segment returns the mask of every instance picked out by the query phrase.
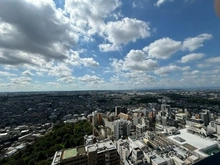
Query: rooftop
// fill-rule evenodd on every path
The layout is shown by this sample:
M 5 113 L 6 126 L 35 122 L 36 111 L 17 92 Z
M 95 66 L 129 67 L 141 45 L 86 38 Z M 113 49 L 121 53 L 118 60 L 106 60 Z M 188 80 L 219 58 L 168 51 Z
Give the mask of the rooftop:
M 108 140 L 107 141 L 103 141 L 98 143 L 86 146 L 87 151 L 90 152 L 97 150 L 99 152 L 106 150 L 106 149 L 111 150 L 116 148 L 112 141 Z
M 186 114 L 184 113 L 177 113 L 176 116 L 186 116 Z
M 156 156 L 155 154 L 152 158 L 152 161 L 156 164 L 162 164 L 166 162 L 163 158 L 156 154 Z
M 62 155 L 62 159 L 68 159 L 76 156 L 77 154 L 77 149 L 75 148 L 71 148 L 73 149 L 64 150 Z
M 194 149 L 200 150 L 201 149 L 206 148 L 215 144 L 217 144 L 217 142 L 209 140 L 210 139 L 200 137 L 200 136 L 193 134 L 188 132 L 187 129 L 178 130 L 180 131 L 180 134 L 178 135 L 173 135 L 168 137 L 168 138 L 177 143 L 183 146 L 189 145 Z M 185 141 L 182 142 L 175 139 L 179 139 L 177 138 L 179 137 L 185 140 Z M 186 148 L 188 148 L 187 146 Z

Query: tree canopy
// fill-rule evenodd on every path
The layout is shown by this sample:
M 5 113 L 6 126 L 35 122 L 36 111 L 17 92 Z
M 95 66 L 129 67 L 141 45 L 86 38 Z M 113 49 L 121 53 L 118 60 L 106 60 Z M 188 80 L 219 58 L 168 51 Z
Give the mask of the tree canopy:
M 54 126 L 52 131 L 48 132 L 47 134 L 40 138 L 32 145 L 27 146 L 26 149 L 9 158 L 0 160 L 0 164 L 3 165 L 20 165 L 18 164 L 25 165 L 33 164 L 40 165 L 50 165 L 53 157 L 56 151 L 61 149 L 74 147 L 76 146 L 83 145 L 84 140 L 84 135 L 87 135 L 92 134 L 92 130 L 93 128 L 89 122 L 85 121 L 79 121 L 79 122 L 72 124 L 68 124 L 60 123 Z

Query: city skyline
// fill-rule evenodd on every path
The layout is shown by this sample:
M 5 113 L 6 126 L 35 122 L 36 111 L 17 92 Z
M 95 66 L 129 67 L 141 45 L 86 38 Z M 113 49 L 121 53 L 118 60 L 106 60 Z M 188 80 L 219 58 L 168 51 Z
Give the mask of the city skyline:
M 215 87 L 219 86 L 220 74 L 219 37 L 220 39 L 219 29 L 220 21 L 214 10 L 214 1 L 184 0 L 186 1 L 174 0 L 114 0 L 108 1 L 102 0 L 96 1 L 80 0 L 38 0 L 37 2 L 30 0 L 16 1 L 18 0 L 0 1 L 0 92 L 21 91 L 42 91 L 65 90 L 104 90 L 137 89 L 176 88 L 207 87 Z

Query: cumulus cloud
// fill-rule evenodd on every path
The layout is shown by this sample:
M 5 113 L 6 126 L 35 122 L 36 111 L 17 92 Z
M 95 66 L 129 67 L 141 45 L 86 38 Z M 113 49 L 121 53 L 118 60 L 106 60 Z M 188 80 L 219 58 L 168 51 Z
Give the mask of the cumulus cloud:
M 79 52 L 77 51 L 71 51 L 69 55 L 69 58 L 65 60 L 66 63 L 73 66 L 79 66 L 83 65 L 87 67 L 99 67 L 99 63 L 92 58 L 91 57 L 89 58 L 81 58 Z
M 195 70 L 190 73 L 193 75 L 200 73 L 200 71 L 199 70 Z
M 115 59 L 110 59 L 111 63 L 111 65 L 114 69 L 114 71 L 118 72 L 122 72 L 120 71 L 123 70 L 124 61 L 120 59 L 121 60 Z
M 212 57 L 207 59 L 206 59 L 201 63 L 196 66 L 199 68 L 204 68 L 213 67 L 217 68 L 219 65 L 220 61 L 220 57 Z
M 181 63 L 187 63 L 193 61 L 199 60 L 203 58 L 205 55 L 202 53 L 194 53 L 186 55 L 181 58 Z
M 29 64 L 34 64 L 32 59 L 29 54 L 24 52 L 15 50 L 3 49 L 0 48 L 0 64 L 7 65 L 11 65 L 15 66 L 24 64 L 28 63 Z
M 203 33 L 205 34 L 201 34 L 195 37 L 186 38 L 183 43 L 183 47 L 182 48 L 183 50 L 187 50 L 191 52 L 203 46 L 203 43 L 204 41 L 212 39 L 213 36 L 211 34 Z
M 120 50 L 120 46 L 112 44 L 101 44 L 98 46 L 100 51 L 103 52 L 115 51 L 119 51 Z
M 127 71 L 150 71 L 155 69 L 159 66 L 158 65 L 157 61 L 151 59 L 147 59 L 147 57 L 145 53 L 141 50 L 131 50 L 125 57 L 122 61 L 122 59 L 119 60 L 117 59 L 111 59 L 111 65 L 114 69 L 116 72 Z
M 185 66 L 181 68 L 182 71 L 186 71 L 191 69 L 191 67 L 189 66 Z
M 92 58 L 81 58 L 81 61 L 84 66 L 95 67 L 99 67 L 99 63 L 97 62 Z
M 148 84 L 148 85 L 152 83 L 155 83 L 156 82 L 156 78 L 153 76 L 147 74 L 143 72 L 138 71 L 134 71 L 136 72 L 125 73 L 124 77 L 128 78 L 128 82 L 133 83 L 135 85 L 141 86 L 146 85 L 147 82 Z
M 168 65 L 170 66 L 165 66 L 160 68 L 156 70 L 155 71 L 154 73 L 161 76 L 166 76 L 171 73 L 171 72 L 176 71 L 181 69 L 182 68 L 175 65 Z
M 51 66 L 53 67 L 48 67 L 48 75 L 58 77 L 62 77 L 60 78 L 64 77 L 67 77 L 72 76 L 72 69 L 71 69 L 66 65 L 64 63 L 60 63 L 56 65 Z
M 154 85 L 156 82 L 156 77 L 150 75 L 143 71 L 133 71 L 131 72 L 126 72 L 119 74 L 113 75 L 110 79 L 111 84 L 109 84 L 113 87 L 111 88 L 120 87 L 120 89 L 130 89 L 131 87 L 136 88 L 143 88 L 147 86 L 149 87 L 150 86 Z
M 211 64 L 216 63 L 220 63 L 220 57 L 211 57 L 213 58 L 209 58 L 205 60 L 206 63 L 210 63 Z
M 40 56 L 48 60 L 53 59 L 58 59 L 60 60 L 66 58 L 65 52 L 69 50 L 69 48 L 76 44 L 77 36 L 67 17 L 64 16 L 61 10 L 57 10 L 53 1 L 51 0 L 43 1 L 45 0 L 40 0 L 36 2 L 28 0 L 19 1 L 15 0 L 8 1 L 2 1 L 0 7 L 0 25 L 1 30 L 0 31 L 4 31 L 4 33 L 0 33 L 0 47 L 6 54 L 3 53 L 1 56 L 1 63 L 11 64 L 13 65 L 21 63 L 27 63 L 31 60 L 25 59 L 19 54 L 17 52 L 35 54 Z M 8 49 L 10 49 L 9 56 L 7 53 Z M 12 11 L 14 12 L 7 12 Z
M 159 66 L 158 65 L 157 61 L 150 59 L 146 59 L 147 56 L 146 55 L 143 51 L 139 50 L 131 50 L 127 55 L 125 58 L 124 62 L 123 66 L 124 64 L 124 69 L 127 70 L 127 69 L 134 70 L 143 70 L 147 71 L 155 69 L 155 68 Z
M 72 23 L 78 28 L 79 32 L 89 36 L 93 34 L 98 33 L 104 29 L 105 25 L 105 21 L 104 23 L 105 18 L 109 16 L 109 14 L 121 5 L 121 2 L 118 0 L 113 0 L 109 1 L 103 0 L 96 1 L 80 0 L 66 0 L 65 3 L 65 12 L 69 13 L 71 20 Z
M 78 80 L 82 82 L 88 83 L 89 84 L 94 84 L 92 85 L 97 84 L 103 84 L 104 82 L 105 81 L 101 78 L 97 76 L 93 75 L 92 76 L 87 74 L 82 77 L 79 77 Z
M 34 74 L 29 70 L 24 70 L 26 71 L 22 72 L 22 75 L 25 76 L 34 76 Z
M 0 72 L 0 76 L 9 77 L 16 76 L 16 74 L 13 74 L 9 72 L 1 71 Z
M 29 85 L 30 85 L 32 80 L 30 77 L 29 77 L 21 76 L 23 77 L 11 78 L 10 79 L 10 84 L 8 84 L 13 86 L 14 85 L 18 86 L 19 85 L 24 85 L 22 86 Z
M 150 30 L 149 23 L 147 23 L 143 21 L 131 18 L 128 18 L 126 17 L 121 20 L 113 22 L 108 22 L 105 29 L 104 34 L 109 42 L 114 44 L 115 45 L 119 45 L 123 44 L 125 45 L 129 43 L 130 42 L 136 42 L 137 39 L 145 38 L 150 36 Z
M 182 45 L 180 41 L 171 40 L 173 39 L 166 37 L 168 38 L 163 38 L 155 41 L 148 46 L 146 46 L 143 50 L 147 53 L 149 58 L 163 59 L 167 59 L 169 58 L 175 53 L 179 50 L 181 49 Z
M 77 79 L 73 76 L 68 76 L 66 77 L 62 77 L 57 79 L 58 82 L 62 82 L 71 83 L 75 81 Z

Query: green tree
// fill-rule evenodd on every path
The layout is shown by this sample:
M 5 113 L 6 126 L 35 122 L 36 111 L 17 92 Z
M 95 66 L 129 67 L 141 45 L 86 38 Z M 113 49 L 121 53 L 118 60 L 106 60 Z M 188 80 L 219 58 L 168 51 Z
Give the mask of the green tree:
M 38 151 L 37 160 L 38 161 L 45 160 L 47 157 L 41 150 L 39 153 Z
M 46 160 L 42 160 L 38 162 L 37 165 L 50 165 L 50 162 Z
M 64 144 L 64 148 L 68 148 L 72 147 L 69 139 L 67 139 Z
M 28 165 L 35 165 L 35 162 L 32 158 L 28 163 Z

